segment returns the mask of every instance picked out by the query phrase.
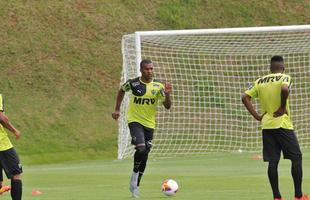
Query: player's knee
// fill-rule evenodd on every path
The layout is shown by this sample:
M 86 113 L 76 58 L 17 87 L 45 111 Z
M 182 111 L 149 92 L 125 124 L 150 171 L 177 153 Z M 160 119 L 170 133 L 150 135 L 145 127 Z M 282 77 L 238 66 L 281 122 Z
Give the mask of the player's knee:
M 136 149 L 137 154 L 141 155 L 145 155 L 147 151 L 146 148 L 146 146 L 137 146 Z
M 272 168 L 277 168 L 279 163 L 279 161 L 270 161 L 269 164 L 269 166 L 267 167 Z
M 293 166 L 300 165 L 301 165 L 302 161 L 302 157 L 294 159 L 291 159 L 291 162 Z
M 301 154 L 296 154 L 290 157 L 289 159 L 290 159 L 292 163 L 301 163 L 302 161 L 302 154 L 300 153 Z
M 12 178 L 10 179 L 15 180 L 22 180 L 21 174 L 19 174 L 12 176 Z

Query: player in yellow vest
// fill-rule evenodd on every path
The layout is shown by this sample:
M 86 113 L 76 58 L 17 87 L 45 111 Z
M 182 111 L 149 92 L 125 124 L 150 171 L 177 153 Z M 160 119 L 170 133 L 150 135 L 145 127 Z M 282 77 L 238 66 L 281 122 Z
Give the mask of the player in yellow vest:
M 127 113 L 127 121 L 132 139 L 132 143 L 135 147 L 134 162 L 133 173 L 130 180 L 130 186 L 129 188 L 133 197 L 139 197 L 139 189 L 140 181 L 146 167 L 149 152 L 150 152 L 152 145 L 153 134 L 155 126 L 156 108 L 158 103 L 162 102 L 166 109 L 170 109 L 171 105 L 171 100 L 170 95 L 172 86 L 168 81 L 164 84 L 157 80 L 153 79 L 153 63 L 149 60 L 143 60 L 140 64 L 141 77 L 131 79 L 124 83 L 120 89 L 117 96 L 115 110 L 112 114 L 112 116 L 116 121 L 120 115 L 120 108 L 125 92 L 131 92 L 130 100 Z
M 272 56 L 270 66 L 271 74 L 262 77 L 256 80 L 253 86 L 247 90 L 245 92 L 242 98 L 244 105 L 254 118 L 262 123 L 263 145 L 263 157 L 265 162 L 269 162 L 268 169 L 268 176 L 273 192 L 274 200 L 283 200 L 280 193 L 278 185 L 278 164 L 280 159 L 281 151 L 282 151 L 285 159 L 290 159 L 292 163 L 291 173 L 293 178 L 295 191 L 295 200 L 308 200 L 307 195 L 303 195 L 302 190 L 302 155 L 292 124 L 288 98 L 291 85 L 291 76 L 284 74 L 284 59 L 280 56 Z M 261 112 L 263 114 L 258 114 L 251 102 L 251 98 L 258 98 L 259 100 Z
M 10 122 L 8 118 L 4 113 L 3 97 L 0 93 L 0 184 L 1 188 L 0 190 L 0 194 L 9 190 L 11 190 L 11 194 L 12 200 L 21 200 L 22 196 L 22 181 L 21 177 L 22 169 L 19 158 L 12 144 L 9 139 L 7 134 L 4 128 L 8 129 L 11 132 L 15 135 L 16 139 L 19 139 L 21 135 L 20 131 L 15 128 Z M 2 170 L 4 170 L 6 175 L 11 181 L 11 187 L 7 186 L 2 186 L 3 179 Z

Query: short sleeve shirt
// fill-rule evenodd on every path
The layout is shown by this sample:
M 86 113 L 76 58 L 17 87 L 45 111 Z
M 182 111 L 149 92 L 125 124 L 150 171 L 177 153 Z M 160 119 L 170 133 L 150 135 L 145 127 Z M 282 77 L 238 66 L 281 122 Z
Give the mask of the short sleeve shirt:
M 273 117 L 273 113 L 278 110 L 281 104 L 281 89 L 282 85 L 287 85 L 290 89 L 292 78 L 288 75 L 280 73 L 273 73 L 260 78 L 255 81 L 254 85 L 244 92 L 252 98 L 259 98 L 261 113 L 266 113 L 262 120 L 262 129 L 272 129 L 283 128 L 293 130 L 293 126 L 292 124 L 289 106 L 289 100 L 287 99 L 286 105 L 286 109 L 288 113 L 283 115 L 279 117 Z
M 126 92 L 131 92 L 131 94 L 127 112 L 127 123 L 133 122 L 137 122 L 148 128 L 155 128 L 156 120 L 156 108 L 158 103 L 164 101 L 165 97 L 164 86 L 161 82 L 157 80 L 153 80 L 149 83 L 145 83 L 141 80 L 139 76 L 137 78 L 129 80 L 122 85 L 121 89 Z

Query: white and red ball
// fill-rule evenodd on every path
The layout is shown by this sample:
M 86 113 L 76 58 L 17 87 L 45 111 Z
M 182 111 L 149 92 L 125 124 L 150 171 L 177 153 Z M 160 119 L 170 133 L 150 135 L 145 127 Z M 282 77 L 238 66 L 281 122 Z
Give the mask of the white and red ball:
M 175 195 L 178 190 L 178 186 L 177 182 L 171 179 L 167 179 L 169 180 L 165 180 L 162 184 L 162 191 L 165 195 L 170 196 L 171 196 Z

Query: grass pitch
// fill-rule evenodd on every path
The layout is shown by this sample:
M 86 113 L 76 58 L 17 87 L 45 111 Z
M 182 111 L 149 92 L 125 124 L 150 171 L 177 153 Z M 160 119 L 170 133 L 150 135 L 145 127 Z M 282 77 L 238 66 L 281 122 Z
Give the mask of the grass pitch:
M 151 200 L 162 200 L 166 199 L 185 200 L 206 200 L 210 199 L 215 200 L 231 199 L 234 200 L 261 200 L 272 199 L 272 195 L 266 173 L 267 168 L 267 164 L 259 160 L 253 159 L 254 154 L 242 153 L 217 153 L 204 156 L 163 159 L 151 159 L 148 164 L 140 189 L 142 193 L 140 199 Z M 87 199 L 92 200 L 126 200 L 131 199 L 128 187 L 132 164 L 132 160 L 126 160 L 122 161 L 94 161 L 78 163 L 69 163 L 53 165 L 24 166 L 24 199 L 29 200 L 83 200 Z M 281 160 L 279 168 L 280 182 L 280 186 L 284 199 L 293 199 L 293 184 L 290 173 L 290 161 L 285 160 Z M 161 184 L 163 179 L 171 178 L 177 181 L 179 185 L 179 190 L 176 196 L 172 197 L 166 197 L 161 192 Z M 310 173 L 308 169 L 310 164 L 310 159 L 309 152 L 304 152 L 304 177 L 303 186 L 305 194 L 310 191 Z M 9 200 L 11 195 L 5 194 L 0 198 L 3 200 Z M 38 190 L 43 193 L 40 195 L 32 195 L 32 190 Z

